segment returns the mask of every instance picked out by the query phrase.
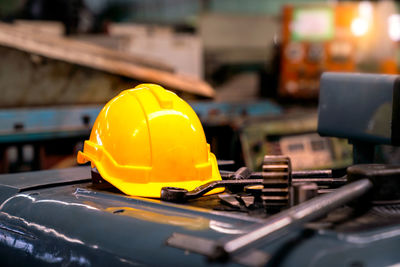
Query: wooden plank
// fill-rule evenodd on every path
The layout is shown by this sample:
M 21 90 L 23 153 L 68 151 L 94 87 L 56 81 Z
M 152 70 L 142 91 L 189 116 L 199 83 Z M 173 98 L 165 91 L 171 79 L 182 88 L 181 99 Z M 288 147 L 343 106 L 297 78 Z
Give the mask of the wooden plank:
M 155 69 L 153 66 L 159 64 L 150 61 L 140 60 L 137 57 L 91 44 L 68 39 L 62 37 L 50 36 L 43 34 L 34 34 L 21 31 L 10 25 L 0 23 L 0 45 L 51 58 L 100 70 L 119 75 L 131 78 L 144 82 L 149 82 L 159 84 L 169 89 L 186 92 L 207 97 L 214 97 L 214 91 L 211 86 L 204 81 L 191 77 L 169 72 L 164 69 Z

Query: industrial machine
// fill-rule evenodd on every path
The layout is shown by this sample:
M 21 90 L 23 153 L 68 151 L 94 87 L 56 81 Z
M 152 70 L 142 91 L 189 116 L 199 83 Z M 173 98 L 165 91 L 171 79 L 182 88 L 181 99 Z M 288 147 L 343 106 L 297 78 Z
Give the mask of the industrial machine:
M 344 168 L 352 163 L 352 148 L 346 139 L 333 137 L 322 137 L 316 133 L 317 129 L 318 113 L 313 110 L 298 110 L 259 120 L 248 121 L 243 124 L 240 131 L 240 141 L 245 165 L 251 169 L 260 171 L 263 165 L 264 155 L 286 155 L 290 157 L 293 170 L 300 170 L 328 168 Z
M 323 3 L 288 5 L 284 7 L 283 13 L 281 61 L 280 67 L 281 69 L 279 93 L 283 97 L 307 99 L 317 98 L 319 90 L 319 81 L 322 73 L 328 71 L 377 73 L 392 74 L 398 73 L 399 69 L 398 53 L 399 49 L 398 43 L 400 39 L 400 16 L 394 1 L 374 2 L 365 1 L 355 2 L 337 1 L 332 3 Z
M 193 189 L 167 186 L 162 187 L 158 198 L 127 196 L 111 184 L 117 183 L 103 173 L 97 160 L 107 164 L 106 155 L 95 160 L 103 143 L 93 134 L 81 157 L 92 158 L 92 165 L 68 169 L 0 175 L 0 262 L 8 266 L 70 266 L 135 266 L 139 265 L 196 266 L 212 265 L 232 266 L 396 266 L 400 261 L 397 249 L 400 242 L 399 165 L 373 164 L 376 144 L 399 145 L 399 76 L 329 73 L 322 76 L 318 124 L 319 134 L 349 139 L 353 143 L 355 164 L 345 169 L 293 170 L 291 166 L 291 158 L 284 155 L 265 155 L 262 172 L 254 172 L 244 167 L 234 171 L 226 171 L 223 164 L 219 164 L 219 178 L 207 181 Z M 176 101 L 155 88 L 153 93 L 160 104 L 169 107 Z M 124 165 L 120 170 L 131 171 L 132 175 L 138 171 Z M 224 193 L 206 194 L 218 188 L 224 188 Z M 191 127 L 195 129 L 199 126 L 195 119 Z M 106 125 L 96 125 L 97 133 Z M 156 119 L 148 129 L 159 125 Z M 201 164 L 196 167 L 202 168 L 208 164 Z M 157 110 L 157 105 L 147 108 Z M 93 162 L 101 169 L 93 168 Z M 205 151 L 210 155 L 206 145 Z M 97 146 L 97 150 L 89 149 Z

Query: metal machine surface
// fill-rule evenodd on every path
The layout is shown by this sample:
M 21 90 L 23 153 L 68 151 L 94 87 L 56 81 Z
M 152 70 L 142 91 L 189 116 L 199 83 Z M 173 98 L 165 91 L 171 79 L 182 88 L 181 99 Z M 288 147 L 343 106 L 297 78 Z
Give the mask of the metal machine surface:
M 99 265 L 108 266 L 160 265 L 167 262 L 173 265 L 185 265 L 190 263 L 203 266 L 204 262 L 200 256 L 186 255 L 178 250 L 164 245 L 165 241 L 173 231 L 182 231 L 188 233 L 196 233 L 202 236 L 220 237 L 227 233 L 238 233 L 242 225 L 250 225 L 258 220 L 241 216 L 223 215 L 202 209 L 186 207 L 165 203 L 155 200 L 126 197 L 117 192 L 110 192 L 94 188 L 90 180 L 90 167 L 79 167 L 74 169 L 56 170 L 22 174 L 6 175 L 2 177 L 1 195 L 2 199 L 0 251 L 2 262 L 8 265 L 19 265 L 23 263 L 31 265 L 62 265 L 87 266 Z M 157 257 L 153 255 L 157 250 Z
M 372 164 L 352 165 L 344 173 L 333 170 L 294 170 L 291 165 L 291 158 L 283 155 L 268 155 L 263 158 L 262 172 L 253 172 L 246 168 L 241 168 L 235 172 L 227 171 L 220 164 L 220 172 L 222 179 L 202 185 L 191 191 L 168 187 L 161 189 L 161 199 L 141 198 L 125 195 L 99 177 L 98 172 L 88 166 L 66 169 L 4 175 L 0 176 L 0 261 L 3 265 L 14 266 L 28 265 L 33 266 L 138 266 L 202 266 L 206 265 L 233 266 L 388 266 L 399 264 L 400 256 L 396 251 L 400 243 L 400 184 L 399 179 L 400 169 L 399 165 Z M 202 196 L 209 191 L 221 186 L 226 188 L 224 193 Z M 355 149 L 354 153 L 362 155 L 365 151 Z M 345 137 L 358 140 L 349 132 Z M 335 135 L 335 132 L 325 131 L 324 135 Z M 362 75 L 361 80 L 369 78 Z
M 210 264 L 200 254 L 187 252 L 194 246 L 204 249 L 213 244 L 206 241 L 231 239 L 263 225 L 266 221 L 266 216 L 262 213 L 241 212 L 237 209 L 219 211 L 214 208 L 224 209 L 216 196 L 203 197 L 185 204 L 174 204 L 162 201 L 124 196 L 113 188 L 97 187 L 90 182 L 90 167 L 79 167 L 78 168 L 6 175 L 1 176 L 0 248 L 1 262 L 6 265 L 55 266 L 63 265 L 84 266 L 109 266 L 166 265 L 170 266 L 183 265 L 203 266 Z M 269 266 L 291 266 L 299 264 L 303 266 L 331 266 L 361 264 L 372 266 L 392 265 L 400 261 L 396 248 L 400 242 L 397 223 L 400 219 L 397 206 L 393 204 L 389 209 L 379 206 L 371 208 L 367 213 L 354 218 L 334 223 L 341 216 L 350 216 L 354 210 L 344 209 L 330 213 L 327 220 L 308 225 L 302 230 L 293 230 L 290 234 L 258 247 L 258 251 Z M 247 260 L 244 254 L 233 260 L 221 264 L 228 266 L 238 263 L 248 266 L 258 265 L 257 261 Z M 187 249 L 178 249 L 172 238 L 182 237 Z M 192 238 L 185 240 L 186 236 L 197 237 L 194 244 Z M 172 244 L 167 246 L 167 239 Z
M 320 95 L 320 101 L 324 105 L 320 105 L 319 112 L 320 122 L 318 126 L 319 133 L 323 135 L 332 135 L 345 137 L 370 143 L 383 144 L 390 144 L 399 145 L 398 137 L 400 136 L 398 123 L 400 116 L 399 111 L 400 89 L 399 76 L 395 75 L 359 74 L 333 73 L 325 73 L 321 79 L 321 86 L 323 89 Z

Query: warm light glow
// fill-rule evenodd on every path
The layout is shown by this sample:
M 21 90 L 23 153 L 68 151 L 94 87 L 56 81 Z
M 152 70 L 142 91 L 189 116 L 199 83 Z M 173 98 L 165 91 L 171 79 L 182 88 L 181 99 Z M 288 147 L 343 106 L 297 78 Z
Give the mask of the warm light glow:
M 394 14 L 388 17 L 388 34 L 390 38 L 394 41 L 400 41 L 400 14 Z
M 355 18 L 352 22 L 351 26 L 351 30 L 354 35 L 357 36 L 362 36 L 366 34 L 368 30 L 369 27 L 368 22 L 366 19 L 360 18 Z
M 358 9 L 360 17 L 367 19 L 370 19 L 372 17 L 373 9 L 372 3 L 367 1 L 364 1 L 359 4 L 359 8 Z

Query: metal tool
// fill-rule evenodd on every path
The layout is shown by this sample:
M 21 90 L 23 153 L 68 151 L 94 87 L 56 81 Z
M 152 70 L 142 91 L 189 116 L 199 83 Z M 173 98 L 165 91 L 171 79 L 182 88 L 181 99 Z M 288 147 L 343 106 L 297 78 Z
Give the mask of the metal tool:
M 239 186 L 243 187 L 247 185 L 256 184 L 262 184 L 263 179 L 243 179 L 241 180 L 219 180 L 210 182 L 200 186 L 191 191 L 182 188 L 170 187 L 163 187 L 161 191 L 161 200 L 180 203 L 184 202 L 190 199 L 193 199 L 199 197 L 212 190 L 216 188 L 223 187 L 235 186 Z
M 338 207 L 361 196 L 370 190 L 373 186 L 371 181 L 367 179 L 363 179 L 344 186 L 334 192 L 317 197 L 268 218 L 267 222 L 263 225 L 245 234 L 222 243 L 218 244 L 214 247 L 214 252 L 210 259 L 213 260 L 226 260 L 234 254 L 252 246 L 253 246 L 260 241 L 267 242 L 279 237 L 283 233 L 293 227 L 295 227 L 318 218 Z
M 247 167 L 241 167 L 237 172 L 221 171 L 222 180 L 213 181 L 200 186 L 191 191 L 182 188 L 172 187 L 162 187 L 160 200 L 181 203 L 188 200 L 200 197 L 212 190 L 219 187 L 226 187 L 235 192 L 242 190 L 246 185 L 262 185 L 264 180 L 261 172 L 251 172 Z M 319 185 L 333 185 L 334 187 L 342 185 L 348 180 L 345 178 L 338 178 L 328 177 L 332 174 L 330 170 L 323 170 L 319 171 L 299 171 L 301 172 L 292 171 L 292 176 L 297 178 L 292 178 L 292 182 L 313 182 Z M 319 174 L 322 178 L 317 177 Z
M 235 172 L 221 172 L 221 177 L 226 180 L 219 180 L 210 182 L 200 186 L 191 191 L 182 188 L 172 187 L 163 187 L 161 191 L 161 200 L 181 203 L 191 199 L 199 197 L 212 190 L 216 188 L 223 187 L 228 187 L 231 192 L 237 192 L 242 191 L 244 186 L 252 184 L 258 184 L 262 183 L 262 179 L 248 179 L 252 173 L 247 167 L 241 167 Z

